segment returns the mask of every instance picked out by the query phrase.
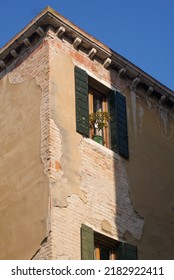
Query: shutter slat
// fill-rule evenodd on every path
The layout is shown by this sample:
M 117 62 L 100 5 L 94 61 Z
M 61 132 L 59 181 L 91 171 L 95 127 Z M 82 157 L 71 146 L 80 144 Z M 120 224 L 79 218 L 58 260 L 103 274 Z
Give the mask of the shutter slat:
M 76 131 L 80 133 L 85 136 L 89 137 L 89 113 L 88 94 L 88 77 L 87 73 L 83 70 L 76 66 L 75 67 L 75 87 L 76 107 Z
M 82 78 L 84 79 L 82 80 L 81 81 L 79 76 L 79 78 L 76 77 L 75 81 L 76 81 L 77 90 L 79 88 L 80 89 L 81 88 L 85 90 L 86 89 L 87 91 L 88 87 L 86 83 L 86 80 L 84 76 L 81 77 Z
M 94 258 L 94 234 L 93 229 L 83 224 L 81 226 L 81 259 L 84 260 L 93 260 Z

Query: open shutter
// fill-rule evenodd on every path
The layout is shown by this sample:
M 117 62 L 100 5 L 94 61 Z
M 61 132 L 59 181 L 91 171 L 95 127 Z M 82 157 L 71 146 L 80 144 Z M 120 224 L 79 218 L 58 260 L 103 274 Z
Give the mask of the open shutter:
M 119 92 L 117 92 L 116 95 L 117 113 L 117 117 L 118 135 L 118 150 L 119 154 L 125 157 L 125 158 L 129 158 L 128 140 L 127 121 L 126 101 L 126 98 Z
M 76 114 L 76 131 L 87 137 L 89 136 L 89 113 L 88 94 L 88 77 L 87 73 L 83 70 L 76 66 L 75 67 L 75 86 Z
M 93 260 L 94 258 L 94 234 L 93 229 L 83 224 L 82 223 L 81 230 L 81 259 L 84 260 Z
M 121 93 L 117 91 L 117 92 L 112 91 L 109 95 L 108 104 L 109 102 L 109 111 L 111 118 L 110 124 L 111 134 L 111 149 L 116 152 L 125 157 L 125 158 L 129 158 L 128 139 L 127 117 L 126 106 L 126 98 Z
M 109 93 L 108 100 L 109 114 L 111 118 L 110 123 L 111 142 L 111 150 L 115 152 L 118 152 L 118 134 L 117 129 L 118 131 L 117 124 L 117 114 L 116 97 L 116 92 L 114 91 L 112 91 Z
M 136 260 L 138 259 L 137 248 L 136 246 L 126 243 L 124 243 L 124 259 L 127 260 Z
M 116 248 L 116 259 L 123 260 L 136 260 L 138 259 L 137 248 L 136 246 L 126 243 L 120 243 Z

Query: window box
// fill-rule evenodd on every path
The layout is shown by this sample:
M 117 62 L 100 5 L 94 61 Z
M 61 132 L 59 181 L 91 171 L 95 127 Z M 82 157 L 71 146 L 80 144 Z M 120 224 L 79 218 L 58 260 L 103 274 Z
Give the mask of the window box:
M 103 145 L 103 137 L 99 135 L 94 135 L 93 138 L 94 141 L 102 145 Z

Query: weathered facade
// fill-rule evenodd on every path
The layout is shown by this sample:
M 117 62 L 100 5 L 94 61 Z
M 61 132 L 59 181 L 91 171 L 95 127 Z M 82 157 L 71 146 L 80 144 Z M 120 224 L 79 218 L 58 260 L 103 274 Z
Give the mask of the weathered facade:
M 0 51 L 0 98 L 1 102 L 0 123 L 1 132 L 0 191 L 0 259 L 73 259 L 102 258 L 105 248 L 110 259 L 119 259 L 123 248 L 138 253 L 138 259 L 173 259 L 174 233 L 174 178 L 173 174 L 174 156 L 174 95 L 172 91 L 131 63 L 74 25 L 50 8 L 47 8 Z M 102 146 L 91 138 L 88 116 L 92 107 L 89 96 L 91 87 L 105 99 L 105 107 L 112 116 L 104 134 L 107 139 Z M 118 95 L 124 101 L 124 108 L 119 109 Z M 89 113 L 83 115 L 83 108 Z M 124 140 L 120 140 L 125 131 Z M 128 258 L 122 254 L 121 258 Z

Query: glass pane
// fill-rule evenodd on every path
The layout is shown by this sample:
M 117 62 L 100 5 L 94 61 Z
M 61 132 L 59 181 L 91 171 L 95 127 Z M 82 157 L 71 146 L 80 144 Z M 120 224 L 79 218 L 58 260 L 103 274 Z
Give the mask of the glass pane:
M 97 112 L 102 112 L 102 100 L 103 102 L 102 96 L 95 94 L 93 95 L 93 99 L 94 105 L 93 103 L 94 109 L 94 113 Z M 102 136 L 103 132 L 103 129 L 98 129 L 97 124 L 94 130 L 95 134 L 95 135 Z
M 93 98 L 94 102 L 94 112 L 101 111 L 102 111 L 102 97 L 99 95 L 94 94 Z

